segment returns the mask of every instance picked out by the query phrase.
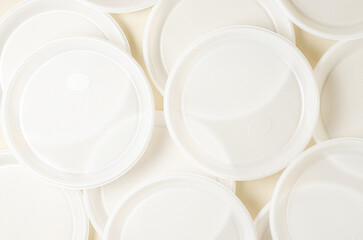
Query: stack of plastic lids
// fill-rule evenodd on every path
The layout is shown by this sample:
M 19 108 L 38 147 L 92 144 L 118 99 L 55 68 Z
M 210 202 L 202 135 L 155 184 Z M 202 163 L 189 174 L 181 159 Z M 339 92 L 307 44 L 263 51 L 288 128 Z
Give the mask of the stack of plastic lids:
M 355 38 L 363 37 L 363 5 L 355 0 L 335 1 L 326 7 L 327 1 L 284 0 L 49 0 L 28 0 L 14 7 L 0 19 L 0 84 L 2 89 L 1 124 L 10 151 L 0 154 L 0 240 L 88 240 L 88 218 L 103 240 L 250 240 L 363 239 L 363 126 L 362 83 L 363 40 Z M 109 13 L 126 13 L 140 10 L 154 5 L 145 29 L 143 49 L 145 64 L 152 81 L 164 97 L 164 112 L 156 112 L 151 87 L 144 71 L 133 57 L 125 34 Z M 254 223 L 247 209 L 235 194 L 235 182 L 261 179 L 287 168 L 277 184 L 271 203 L 260 212 Z M 295 32 L 290 20 L 310 33 L 323 37 L 350 40 L 333 46 L 319 62 L 314 72 L 306 58 L 295 45 Z M 313 135 L 318 145 L 303 152 Z

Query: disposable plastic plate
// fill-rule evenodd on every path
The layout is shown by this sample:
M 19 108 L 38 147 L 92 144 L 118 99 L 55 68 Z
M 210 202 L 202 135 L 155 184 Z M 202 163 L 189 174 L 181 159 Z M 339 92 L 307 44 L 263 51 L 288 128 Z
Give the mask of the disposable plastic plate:
M 274 193 L 270 213 L 270 220 L 272 236 L 274 240 L 287 240 L 326 239 L 333 240 L 350 239 L 354 240 L 363 239 L 363 231 L 362 227 L 363 219 L 363 139 L 336 139 L 321 143 L 309 149 L 298 157 L 284 172 L 278 182 Z
M 222 178 L 238 180 L 251 180 L 265 177 L 281 170 L 288 165 L 295 156 L 304 150 L 312 136 L 319 112 L 319 97 L 314 75 L 309 63 L 300 51 L 288 40 L 270 31 L 254 27 L 231 27 L 208 34 L 195 43 L 184 53 L 171 71 L 166 90 L 164 106 L 167 125 L 175 142 L 205 170 L 211 174 Z
M 175 176 L 163 176 L 143 183 L 126 195 L 119 201 L 119 205 L 114 209 L 107 223 L 105 233 L 105 240 L 116 240 L 137 239 L 160 240 L 180 239 L 197 240 L 208 240 L 212 239 L 219 240 L 257 240 L 257 238 L 253 222 L 247 210 L 238 198 L 228 189 L 222 185 L 206 177 L 182 175 Z
M 23 64 L 10 83 L 4 96 L 2 118 L 4 134 L 8 144 L 18 161 L 40 176 L 52 183 L 69 188 L 90 188 L 99 186 L 114 180 L 124 174 L 134 166 L 145 150 L 150 140 L 154 126 L 154 100 L 150 85 L 142 69 L 132 57 L 116 46 L 104 40 L 91 38 L 76 38 L 72 37 L 55 41 L 44 46 Z

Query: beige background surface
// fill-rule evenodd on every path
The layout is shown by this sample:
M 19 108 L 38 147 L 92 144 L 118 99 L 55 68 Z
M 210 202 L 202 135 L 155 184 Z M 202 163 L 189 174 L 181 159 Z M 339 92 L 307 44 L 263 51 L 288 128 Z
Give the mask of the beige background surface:
M 258 211 L 267 203 L 269 202 L 275 185 L 281 173 L 279 173 L 270 177 L 256 181 L 242 182 L 238 182 L 237 187 L 237 194 L 238 196 L 246 206 L 253 218 L 257 215 Z M 150 12 L 150 8 L 136 13 L 124 14 L 114 14 L 112 15 L 121 26 L 127 37 L 132 50 L 132 54 L 141 65 L 145 68 L 142 53 L 142 43 L 144 27 Z M 324 53 L 334 42 L 315 37 L 307 33 L 296 27 L 296 32 L 297 46 L 305 55 L 313 68 Z M 1 16 L 12 7 L 22 0 L 0 0 L 0 14 Z M 157 110 L 163 110 L 163 101 L 162 97 L 153 85 L 153 88 Z M 89 240 L 101 240 L 91 227 Z M 0 149 L 8 149 L 1 133 L 0 138 Z M 310 141 L 309 147 L 313 145 L 314 141 Z

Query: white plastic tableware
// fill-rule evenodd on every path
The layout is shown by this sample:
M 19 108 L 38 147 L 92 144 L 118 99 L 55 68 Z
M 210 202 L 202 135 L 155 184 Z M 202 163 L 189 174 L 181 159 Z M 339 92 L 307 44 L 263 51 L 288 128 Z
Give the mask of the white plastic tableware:
M 161 0 L 153 9 L 146 26 L 144 41 L 144 57 L 147 68 L 153 82 L 159 91 L 163 94 L 166 84 L 169 72 L 182 52 L 197 39 L 210 32 L 217 29 L 237 25 L 251 25 L 265 28 L 276 32 L 294 42 L 295 38 L 294 28 L 275 2 L 270 0 L 197 0 Z
M 181 173 L 190 173 L 207 176 L 222 183 L 233 192 L 235 192 L 235 182 L 218 179 L 207 174 L 195 166 L 192 161 L 189 160 L 184 153 L 179 150 L 172 140 L 166 127 L 163 112 L 156 112 L 155 127 L 152 139 L 147 150 L 136 166 L 126 174 L 112 183 L 98 188 L 86 190 L 84 194 L 87 211 L 91 221 L 98 234 L 103 237 L 104 233 L 104 229 L 109 215 L 117 204 L 118 200 L 122 198 L 127 192 L 145 180 L 158 176 Z
M 145 9 L 150 7 L 154 5 L 158 0 L 79 0 L 82 2 L 102 11 L 112 13 L 126 13 L 133 12 Z
M 1 195 L 0 202 L 0 213 L 1 239 L 26 240 L 87 240 L 89 223 L 84 208 L 80 191 L 71 191 L 48 185 L 39 179 L 30 174 L 26 169 L 19 165 L 11 154 L 4 151 L 0 153 L 0 191 Z
M 267 204 L 258 214 L 254 220 L 258 238 L 260 240 L 272 240 L 272 238 L 270 230 L 269 218 L 270 204 Z
M 254 27 L 231 27 L 208 34 L 191 46 L 182 56 L 171 71 L 166 90 L 164 106 L 167 125 L 175 142 L 204 169 L 211 174 L 221 178 L 239 180 L 250 180 L 265 177 L 281 170 L 288 165 L 295 155 L 303 151 L 312 136 L 319 110 L 319 100 L 317 88 L 312 69 L 303 54 L 288 40 L 270 31 Z
M 20 65 L 37 50 L 43 45 L 51 41 L 66 37 L 97 37 L 106 39 L 112 41 L 125 51 L 130 52 L 130 49 L 126 37 L 117 23 L 109 14 L 103 13 L 83 5 L 74 0 L 28 0 L 18 5 L 1 18 L 0 23 L 0 70 L 0 83 L 3 89 L 4 89 Z
M 212 239 L 217 240 L 256 240 L 257 238 L 253 222 L 247 210 L 240 200 L 230 191 L 222 185 L 208 178 L 204 177 L 188 175 L 177 175 L 160 177 L 143 183 L 130 192 L 120 201 L 119 206 L 115 208 L 107 223 L 105 233 L 105 240 L 145 240 L 143 239 L 154 240 L 184 239 L 193 240 L 208 240 Z
M 104 40 L 89 38 L 66 38 L 50 43 L 42 48 L 23 64 L 15 76 L 9 84 L 4 96 L 2 110 L 2 119 L 4 134 L 8 144 L 17 159 L 34 172 L 50 182 L 69 188 L 91 188 L 106 184 L 122 175 L 135 165 L 145 150 L 152 135 L 154 119 L 154 101 L 150 85 L 142 69 L 131 56 L 109 42 Z
M 342 42 L 338 43 L 329 49 L 316 66 L 315 71 L 317 81 L 320 92 L 321 103 L 320 114 L 314 135 L 315 140 L 318 142 L 335 138 L 352 137 L 363 138 L 363 100 L 362 96 L 363 90 L 363 70 L 362 66 L 363 58 L 363 39 L 346 42 Z
M 288 240 L 292 239 L 297 240 L 315 239 L 324 240 L 336 240 L 349 239 L 356 240 L 363 239 L 363 139 L 336 139 L 321 143 L 311 148 L 299 156 L 284 172 L 277 184 L 273 197 L 270 213 L 270 222 L 272 235 L 274 240 Z
M 279 4 L 282 9 L 294 23 L 304 30 L 319 37 L 328 39 L 341 40 L 354 39 L 363 37 L 363 1 L 357 0 L 343 0 L 345 1 L 337 0 L 277 0 L 277 4 Z

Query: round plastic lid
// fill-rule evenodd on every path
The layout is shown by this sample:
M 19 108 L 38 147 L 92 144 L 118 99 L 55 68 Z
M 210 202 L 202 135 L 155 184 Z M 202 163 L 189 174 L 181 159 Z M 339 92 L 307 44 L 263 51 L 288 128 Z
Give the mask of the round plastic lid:
M 319 142 L 334 138 L 351 137 L 363 138 L 363 100 L 362 96 L 363 90 L 363 70 L 362 66 L 363 58 L 363 39 L 339 43 L 329 49 L 316 66 L 315 71 L 318 85 L 320 89 L 321 107 L 319 120 L 314 135 L 315 140 Z
M 145 182 L 130 192 L 120 201 L 119 206 L 115 208 L 107 223 L 105 233 L 105 240 L 124 240 L 128 239 L 139 240 L 164 240 L 177 239 L 200 240 L 208 240 L 212 239 L 219 240 L 241 240 L 245 239 L 252 240 L 257 239 L 253 222 L 247 210 L 239 199 L 230 191 L 222 185 L 208 178 L 196 176 L 179 175 L 173 176 L 162 177 Z
M 346 39 L 363 38 L 363 1 L 357 0 L 343 0 L 345 1 L 337 0 L 278 0 L 277 2 L 294 23 L 304 30 L 310 33 L 323 38 L 339 40 Z
M 273 240 L 271 234 L 270 229 L 269 218 L 270 204 L 267 204 L 258 214 L 254 220 L 257 233 L 258 237 L 259 240 Z
M 18 160 L 40 176 L 51 182 L 69 188 L 90 188 L 99 186 L 114 180 L 126 172 L 135 165 L 145 150 L 152 135 L 154 119 L 154 101 L 151 88 L 145 75 L 141 68 L 133 58 L 117 47 L 103 40 L 87 38 L 68 38 L 53 42 L 45 46 L 30 58 L 19 70 L 9 85 L 4 97 L 2 116 L 3 129 L 7 142 Z
M 312 135 L 318 114 L 319 100 L 317 88 L 311 67 L 300 51 L 289 41 L 273 32 L 253 27 L 233 27 L 216 31 L 207 35 L 188 49 L 175 65 L 169 78 L 165 96 L 165 112 L 167 125 L 175 142 L 204 169 L 213 175 L 223 178 L 238 180 L 250 180 L 265 177 L 285 168 L 294 156 L 304 150 Z
M 297 158 L 296 161 L 287 168 L 279 180 L 274 193 L 270 213 L 270 222 L 273 239 L 280 240 L 292 240 L 321 239 L 338 240 L 347 239 L 358 240 L 363 238 L 363 145 L 363 139 L 337 139 L 324 142 L 311 148 Z
M 30 1 L 25 1 L 15 7 L 0 19 L 0 67 L 2 70 L 0 73 L 0 83 L 3 88 L 6 87 L 20 65 L 37 50 L 43 45 L 51 41 L 66 37 L 98 37 L 112 41 L 125 51 L 131 52 L 126 38 L 119 26 L 111 16 L 83 5 L 74 0 L 34 0 Z
M 88 219 L 84 210 L 82 198 L 80 192 L 61 189 L 47 184 L 32 175 L 16 162 L 10 152 L 0 152 L 0 190 L 1 194 L 0 203 L 0 213 L 1 239 L 32 240 L 88 240 Z
M 156 112 L 155 127 L 152 139 L 147 150 L 136 166 L 126 174 L 115 181 L 105 186 L 99 187 L 101 188 L 90 189 L 84 192 L 85 200 L 88 214 L 94 227 L 100 236 L 104 236 L 104 229 L 109 215 L 120 199 L 130 190 L 142 182 L 150 178 L 163 175 L 182 173 L 189 173 L 207 176 L 223 184 L 232 191 L 235 192 L 235 182 L 215 178 L 202 171 L 193 164 L 193 162 L 188 159 L 185 154 L 181 152 L 173 142 L 166 127 L 163 112 Z
M 147 68 L 153 82 L 159 91 L 163 94 L 170 71 L 177 59 L 188 46 L 205 34 L 221 28 L 237 25 L 249 25 L 261 27 L 274 31 L 294 42 L 295 38 L 294 28 L 287 18 L 273 0 L 230 0 L 226 1 L 216 0 L 161 0 L 153 9 L 146 27 L 144 41 L 144 57 Z
M 145 9 L 150 7 L 154 5 L 158 0 L 78 0 L 85 3 L 102 11 L 112 13 L 126 13 L 133 12 Z

